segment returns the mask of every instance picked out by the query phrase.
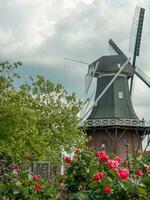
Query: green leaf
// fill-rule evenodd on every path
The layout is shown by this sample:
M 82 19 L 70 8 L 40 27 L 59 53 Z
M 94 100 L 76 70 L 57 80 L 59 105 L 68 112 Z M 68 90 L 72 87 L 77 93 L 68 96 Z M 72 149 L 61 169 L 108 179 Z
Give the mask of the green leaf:
M 20 176 L 24 179 L 28 179 L 28 172 L 26 171 L 22 171 L 20 174 Z
M 137 191 L 139 196 L 146 197 L 147 196 L 147 192 L 145 188 L 139 187 L 137 187 Z
M 95 189 L 99 188 L 99 183 L 94 181 L 95 182 L 90 183 L 89 186 L 91 189 Z
M 142 180 L 142 181 L 146 186 L 150 187 L 150 177 L 146 176 L 148 177 L 144 177 Z
M 18 190 L 14 190 L 13 193 L 15 195 L 19 194 L 20 192 Z
M 96 166 L 95 165 L 91 165 L 89 168 L 89 174 L 92 178 L 94 174 L 98 172 L 98 170 Z
M 78 200 L 89 200 L 89 193 L 86 191 L 82 191 L 77 194 Z
M 122 183 L 127 190 L 131 190 L 131 186 L 132 187 L 130 182 L 127 180 L 121 180 Z
M 59 181 L 60 181 L 64 180 L 65 176 L 63 175 L 59 175 L 55 178 Z
M 70 175 L 71 175 L 74 170 L 74 165 L 73 164 L 71 165 L 67 168 L 67 174 Z
M 114 169 L 110 169 L 109 171 L 109 175 L 110 173 L 113 177 L 117 177 L 116 171 Z
M 101 183 L 104 187 L 108 185 L 112 182 L 112 179 L 111 178 L 106 176 L 107 177 L 104 177 L 101 181 Z

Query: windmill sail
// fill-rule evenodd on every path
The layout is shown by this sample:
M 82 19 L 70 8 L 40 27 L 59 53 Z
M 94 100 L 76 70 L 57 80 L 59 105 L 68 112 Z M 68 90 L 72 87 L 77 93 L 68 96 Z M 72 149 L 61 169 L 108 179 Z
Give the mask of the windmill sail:
M 140 7 L 136 7 L 133 23 L 132 27 L 131 36 L 130 45 L 130 49 L 133 49 L 133 58 L 132 65 L 135 70 L 136 67 L 136 57 L 139 56 L 141 40 L 143 24 L 144 20 L 145 9 Z M 130 96 L 132 93 L 132 89 L 133 85 L 134 73 L 133 76 L 131 77 L 130 92 Z
M 150 77 L 146 74 L 138 67 L 136 66 L 134 69 L 134 73 L 149 87 L 150 87 Z M 109 41 L 109 44 L 111 48 L 113 51 L 114 52 L 119 55 L 123 55 L 125 59 L 126 58 L 128 57 L 123 53 L 123 52 L 111 38 Z M 132 82 L 132 86 L 133 88 L 133 84 Z M 139 56 L 139 51 L 138 54 Z M 132 66 L 133 68 L 133 65 Z
M 118 55 L 122 55 L 127 59 L 126 55 L 122 52 L 122 51 L 111 38 L 109 41 L 110 48 L 111 47 L 114 51 L 114 52 L 118 54 Z
M 140 68 L 136 66 L 135 74 L 149 87 L 150 87 L 150 77 L 143 72 Z

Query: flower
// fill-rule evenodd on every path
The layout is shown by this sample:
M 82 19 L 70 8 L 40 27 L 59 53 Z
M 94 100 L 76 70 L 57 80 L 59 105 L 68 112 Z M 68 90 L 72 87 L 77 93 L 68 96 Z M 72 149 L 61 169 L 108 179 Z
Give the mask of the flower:
M 107 162 L 109 158 L 108 155 L 104 154 L 104 155 L 100 157 L 100 161 L 103 162 Z
M 100 176 L 97 174 L 96 173 L 93 177 L 93 178 L 95 181 L 99 181 L 100 180 Z
M 61 200 L 60 196 L 58 196 L 56 200 Z
M 95 181 L 99 181 L 100 180 L 106 176 L 104 173 L 99 172 L 93 176 L 93 178 Z
M 107 164 L 108 162 L 108 166 L 110 169 L 114 168 L 118 168 L 119 164 L 120 163 L 116 160 L 108 160 Z
M 105 174 L 100 172 L 99 175 L 101 179 L 105 177 L 107 175 Z
M 129 170 L 127 169 L 118 169 L 117 172 L 118 176 L 122 179 L 126 179 L 124 180 L 128 179 L 129 175 Z
M 75 149 L 74 150 L 75 154 L 76 153 L 80 152 L 80 150 L 81 149 L 77 148 Z
M 144 169 L 145 172 L 149 171 L 150 167 L 150 166 L 145 166 Z
M 38 180 L 38 175 L 33 175 L 33 179 L 36 180 Z
M 108 193 L 112 192 L 112 189 L 108 186 L 106 186 L 103 190 L 107 193 Z
M 109 158 L 107 154 L 106 155 L 105 151 L 98 151 L 96 155 L 99 159 L 101 162 L 107 162 Z
M 98 151 L 96 155 L 98 157 L 100 157 L 106 154 L 105 151 Z
M 119 164 L 121 161 L 120 157 L 116 156 L 115 156 L 114 160 L 117 161 L 118 161 Z
M 141 169 L 139 169 L 136 171 L 136 175 L 140 177 L 141 175 L 142 177 L 143 173 Z
M 65 159 L 66 163 L 69 164 L 73 161 L 71 159 L 68 155 Z
M 40 190 L 41 186 L 38 182 L 35 186 L 34 191 L 34 192 L 38 192 Z

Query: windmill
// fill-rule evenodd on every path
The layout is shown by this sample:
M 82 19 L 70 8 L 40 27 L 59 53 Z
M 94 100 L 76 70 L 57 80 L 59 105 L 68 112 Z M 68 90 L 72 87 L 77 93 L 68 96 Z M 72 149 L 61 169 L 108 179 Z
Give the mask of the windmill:
M 95 99 L 93 104 L 85 108 L 83 115 L 83 119 L 86 119 L 87 125 L 87 134 L 92 136 L 91 145 L 101 146 L 105 147 L 107 151 L 116 153 L 123 158 L 125 155 L 127 148 L 127 144 L 129 144 L 128 151 L 131 155 L 137 152 L 142 152 L 142 142 L 146 136 L 150 134 L 150 124 L 144 120 L 139 119 L 135 112 L 132 104 L 131 97 L 133 86 L 134 77 L 135 73 L 149 88 L 150 86 L 150 80 L 136 65 L 136 57 L 139 56 L 142 31 L 145 9 L 138 7 L 136 9 L 135 16 L 133 22 L 133 30 L 131 46 L 133 46 L 133 57 L 132 61 L 128 58 L 112 39 L 109 40 L 109 44 L 112 49 L 116 55 L 104 56 L 98 59 L 88 66 L 88 71 L 86 85 L 86 95 L 88 92 L 93 78 L 97 78 L 97 85 L 96 90 Z

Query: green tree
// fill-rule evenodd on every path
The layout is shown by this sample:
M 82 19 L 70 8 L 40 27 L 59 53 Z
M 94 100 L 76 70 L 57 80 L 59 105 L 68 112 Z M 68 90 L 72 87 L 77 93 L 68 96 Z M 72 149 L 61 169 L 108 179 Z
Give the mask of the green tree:
M 27 164 L 36 160 L 41 160 L 49 159 L 53 163 L 60 162 L 60 153 L 63 146 L 74 146 L 85 142 L 85 136 L 82 130 L 78 128 L 79 123 L 79 119 L 77 116 L 81 106 L 81 102 L 76 100 L 75 94 L 69 95 L 67 93 L 61 84 L 55 85 L 50 80 L 45 80 L 43 76 L 38 76 L 34 79 L 30 76 L 30 81 L 26 82 L 20 86 L 20 87 L 17 91 L 14 86 L 15 79 L 19 77 L 16 71 L 18 67 L 22 63 L 18 62 L 11 64 L 8 61 L 4 62 L 0 62 L 0 152 L 2 152 L 6 155 L 11 156 L 17 160 L 20 160 L 22 163 Z

